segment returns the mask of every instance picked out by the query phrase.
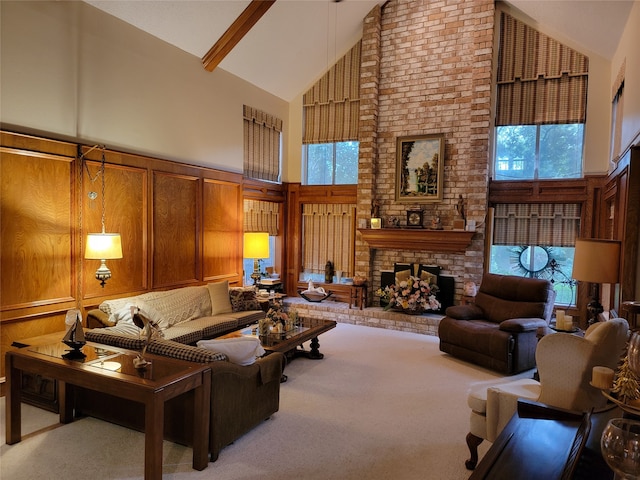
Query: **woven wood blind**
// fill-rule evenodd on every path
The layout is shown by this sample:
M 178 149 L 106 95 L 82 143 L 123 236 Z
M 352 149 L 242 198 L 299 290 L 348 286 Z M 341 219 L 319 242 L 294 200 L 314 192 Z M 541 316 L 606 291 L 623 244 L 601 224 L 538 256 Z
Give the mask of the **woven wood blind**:
M 580 204 L 498 204 L 495 208 L 493 245 L 533 245 L 567 247 L 574 246 L 576 238 L 580 235 Z
M 268 232 L 270 236 L 277 236 L 279 232 L 278 228 L 280 213 L 280 204 L 276 202 L 272 202 L 248 199 L 244 199 L 244 232 Z
M 496 125 L 524 125 L 560 123 L 584 123 L 586 119 L 587 87 L 589 63 L 588 57 L 539 32 L 531 27 L 503 12 L 501 16 L 501 30 L 498 63 L 498 91 Z
M 345 276 L 352 276 L 354 271 L 355 225 L 355 204 L 303 204 L 303 271 L 313 273 L 324 273 L 327 260 L 332 262 L 335 270 L 342 270 Z
M 360 105 L 359 94 L 361 45 L 360 41 L 343 57 L 312 87 L 303 96 L 304 127 L 303 138 L 303 144 L 351 141 L 358 141 L 359 129 L 359 111 Z
M 622 123 L 624 108 L 624 84 L 626 64 L 626 59 L 624 59 L 616 77 L 613 87 L 612 114 L 612 131 L 611 154 L 611 160 L 618 161 L 622 149 L 621 145 L 622 139 Z
M 280 144 L 283 122 L 276 117 L 248 106 L 243 105 L 244 143 L 244 173 L 247 177 L 276 182 L 280 182 Z

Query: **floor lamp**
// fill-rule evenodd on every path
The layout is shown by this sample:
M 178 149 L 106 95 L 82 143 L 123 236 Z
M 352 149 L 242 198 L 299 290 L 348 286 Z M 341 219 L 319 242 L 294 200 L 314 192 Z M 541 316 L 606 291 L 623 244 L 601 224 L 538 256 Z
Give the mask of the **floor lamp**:
M 572 278 L 579 281 L 592 283 L 591 302 L 587 305 L 588 317 L 588 324 L 590 325 L 598 321 L 598 315 L 603 312 L 603 307 L 600 303 L 600 283 L 614 284 L 619 282 L 620 242 L 613 240 L 589 239 L 577 239 L 575 245 Z
M 244 242 L 243 254 L 244 258 L 254 259 L 254 269 L 251 276 L 256 286 L 259 282 L 261 275 L 259 268 L 259 259 L 268 258 L 270 257 L 269 243 L 269 234 L 266 232 L 248 232 L 244 234 Z

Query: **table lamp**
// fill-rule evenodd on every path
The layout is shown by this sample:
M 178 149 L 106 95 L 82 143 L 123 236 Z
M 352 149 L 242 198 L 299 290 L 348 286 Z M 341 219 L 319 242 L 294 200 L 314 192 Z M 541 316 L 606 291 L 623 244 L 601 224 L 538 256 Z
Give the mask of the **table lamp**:
M 589 325 L 595 323 L 599 314 L 603 312 L 603 307 L 600 303 L 600 283 L 607 283 L 614 284 L 619 282 L 620 242 L 613 240 L 591 239 L 577 239 L 575 244 L 574 261 L 573 265 L 572 278 L 579 281 L 591 283 L 592 287 L 591 293 L 592 299 L 587 306 Z
M 254 269 L 251 277 L 254 281 L 254 286 L 258 283 L 261 277 L 259 269 L 259 259 L 269 258 L 270 254 L 269 247 L 269 234 L 266 232 L 248 232 L 244 234 L 244 245 L 243 252 L 244 258 L 252 258 L 254 261 Z

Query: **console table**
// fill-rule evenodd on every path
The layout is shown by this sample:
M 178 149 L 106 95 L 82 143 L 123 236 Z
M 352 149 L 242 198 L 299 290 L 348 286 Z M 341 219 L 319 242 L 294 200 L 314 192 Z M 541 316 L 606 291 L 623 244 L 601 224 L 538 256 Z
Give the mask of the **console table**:
M 193 469 L 202 470 L 208 466 L 209 408 L 211 389 L 211 371 L 209 366 L 155 355 L 144 356 L 152 362 L 147 368 L 138 370 L 133 365 L 134 352 L 89 342 L 81 349 L 86 358 L 75 360 L 63 358 L 67 348 L 62 341 L 38 345 L 26 345 L 22 348 L 6 353 L 6 444 L 14 444 L 21 441 L 21 381 L 23 372 L 37 373 L 58 381 L 58 389 L 61 424 L 73 421 L 73 387 L 86 388 L 142 403 L 145 407 L 145 480 L 162 479 L 164 416 L 164 404 L 168 400 L 189 391 L 194 390 L 194 406 Z
M 616 405 L 604 411 L 590 414 L 590 428 L 586 439 L 580 438 L 580 431 L 585 415 L 557 409 L 535 402 L 519 400 L 517 411 L 498 437 L 468 480 L 492 479 L 545 480 L 570 478 L 578 480 L 610 480 L 614 478 L 614 474 L 603 459 L 600 448 L 600 439 L 604 428 L 609 419 L 623 416 L 623 412 Z M 576 440 L 581 440 L 580 448 L 576 448 Z

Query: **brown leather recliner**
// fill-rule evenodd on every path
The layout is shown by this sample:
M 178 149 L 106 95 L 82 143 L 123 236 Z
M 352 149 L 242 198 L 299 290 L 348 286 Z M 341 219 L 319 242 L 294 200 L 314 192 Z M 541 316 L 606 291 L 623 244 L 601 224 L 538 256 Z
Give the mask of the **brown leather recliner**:
M 556 295 L 552 285 L 548 280 L 491 274 L 487 273 L 483 277 L 480 287 L 475 299 L 475 304 L 449 307 L 439 325 L 440 350 L 463 360 L 506 374 L 515 374 L 535 367 L 535 352 L 538 340 L 536 335 L 537 327 L 549 325 Z

